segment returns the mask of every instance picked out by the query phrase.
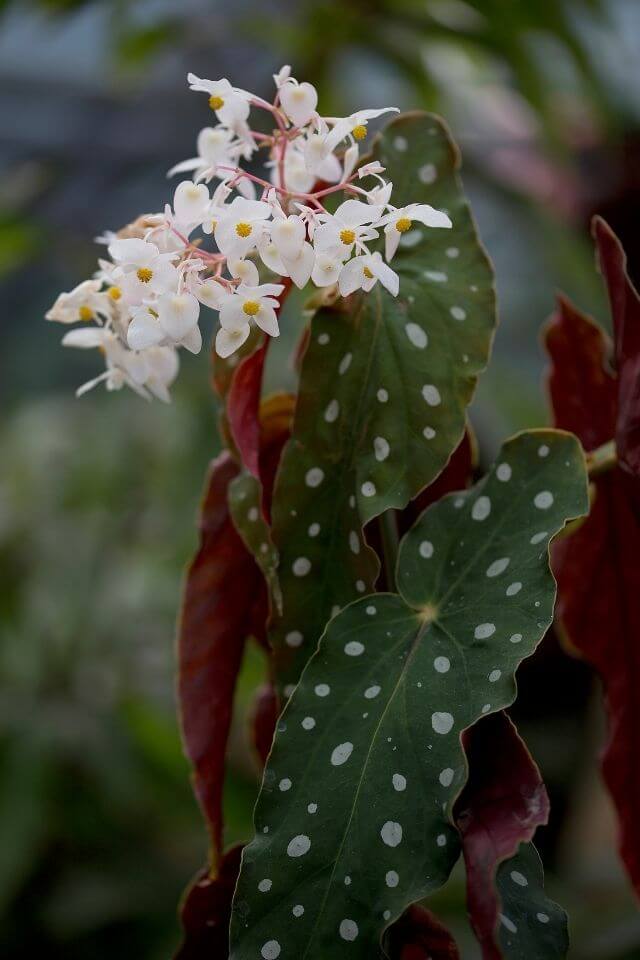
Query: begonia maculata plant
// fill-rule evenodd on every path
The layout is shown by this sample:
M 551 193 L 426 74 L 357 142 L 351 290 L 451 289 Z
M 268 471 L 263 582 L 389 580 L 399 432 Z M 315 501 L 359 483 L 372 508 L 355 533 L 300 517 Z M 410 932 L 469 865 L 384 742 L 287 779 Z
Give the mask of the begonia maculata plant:
M 446 884 L 458 859 L 465 864 L 469 918 L 484 960 L 551 960 L 568 956 L 567 914 L 545 894 L 542 865 L 532 841 L 550 806 L 539 771 L 506 711 L 517 696 L 516 671 L 553 625 L 604 677 L 612 738 L 604 757 L 605 775 L 620 817 L 621 854 L 634 884 L 640 884 L 640 841 L 634 816 L 640 785 L 633 773 L 634 673 L 626 668 L 628 632 L 639 638 L 637 550 L 640 538 L 640 303 L 617 238 L 602 220 L 594 221 L 594 236 L 611 303 L 615 343 L 563 297 L 547 329 L 551 397 L 558 428 L 533 428 L 506 440 L 486 474 L 478 476 L 477 444 L 466 416 L 477 380 L 488 362 L 496 320 L 493 274 L 462 192 L 458 152 L 443 122 L 431 114 L 374 107 L 341 118 L 319 114 L 317 91 L 283 67 L 271 102 L 223 80 L 187 79 L 217 119 L 197 135 L 197 155 L 168 171 L 183 176 L 166 206 L 98 239 L 106 248 L 95 275 L 57 298 L 46 319 L 74 327 L 63 336 L 64 345 L 99 349 L 106 369 L 78 389 L 129 387 L 142 397 L 169 400 L 181 350 L 201 351 L 201 307 L 216 311 L 212 380 L 221 406 L 223 450 L 210 464 L 201 511 L 199 549 L 187 573 L 179 629 L 178 691 L 183 740 L 209 833 L 209 861 L 184 895 L 180 960 L 343 960 L 457 958 L 456 940 L 430 907 L 429 896 Z M 223 785 L 237 679 L 248 642 L 260 644 L 269 666 L 249 717 L 248 746 L 263 772 L 251 836 L 243 847 L 225 848 Z M 263 394 L 266 352 L 283 325 L 296 340 L 297 393 Z M 588 587 L 609 556 L 623 575 L 604 574 L 605 599 Z

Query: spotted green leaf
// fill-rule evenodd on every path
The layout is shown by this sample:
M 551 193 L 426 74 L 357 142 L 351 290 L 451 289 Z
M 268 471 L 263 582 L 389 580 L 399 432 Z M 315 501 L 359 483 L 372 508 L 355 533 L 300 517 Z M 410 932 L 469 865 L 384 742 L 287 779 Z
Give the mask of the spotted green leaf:
M 459 853 L 459 837 L 452 820 L 452 804 L 468 776 L 459 735 L 482 715 L 506 707 L 515 697 L 515 672 L 521 660 L 532 652 L 552 620 L 555 586 L 548 562 L 548 541 L 570 519 L 586 512 L 588 505 L 585 465 L 580 445 L 572 435 L 554 431 L 533 431 L 507 441 L 492 471 L 470 490 L 448 496 L 428 508 L 402 541 L 398 563 L 399 594 L 374 594 L 352 603 L 331 621 L 282 716 L 255 813 L 255 838 L 245 851 L 232 922 L 232 960 L 326 960 L 369 960 L 385 928 L 410 905 L 444 884 Z
M 380 287 L 318 312 L 313 320 L 301 374 L 298 403 L 292 438 L 284 454 L 273 505 L 273 536 L 281 558 L 280 574 L 285 614 L 275 624 L 272 637 L 281 684 L 293 684 L 315 647 L 330 614 L 373 587 L 379 561 L 363 540 L 362 525 L 388 508 L 401 508 L 440 473 L 463 434 L 466 408 L 488 357 L 495 320 L 495 304 L 492 269 L 479 242 L 458 178 L 459 155 L 440 119 L 426 114 L 407 114 L 390 124 L 374 146 L 373 157 L 382 161 L 393 184 L 396 205 L 422 201 L 449 212 L 453 229 L 429 229 L 417 223 L 406 234 L 392 265 L 400 275 L 400 295 L 395 299 Z
M 278 563 L 278 555 L 272 540 L 270 528 L 264 519 L 261 502 L 262 498 L 261 486 L 259 480 L 245 470 L 230 484 L 228 497 L 230 512 L 235 526 L 246 546 L 253 555 L 261 570 L 269 587 L 270 595 L 276 610 L 281 611 L 282 600 L 277 571 Z
M 545 894 L 542 863 L 533 843 L 521 844 L 516 855 L 501 865 L 498 870 L 496 880 L 502 903 L 499 940 L 504 960 L 562 960 L 566 957 L 568 949 L 567 917 L 563 909 Z

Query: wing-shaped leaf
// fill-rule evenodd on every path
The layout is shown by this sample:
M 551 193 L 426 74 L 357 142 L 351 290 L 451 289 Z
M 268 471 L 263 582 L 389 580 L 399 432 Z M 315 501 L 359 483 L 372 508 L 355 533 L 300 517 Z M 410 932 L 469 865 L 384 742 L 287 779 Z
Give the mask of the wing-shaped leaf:
M 622 856 L 636 890 L 640 891 L 640 824 L 636 813 L 640 804 L 640 772 L 635 745 L 640 716 L 637 692 L 640 681 L 640 563 L 640 494 L 637 390 L 640 382 L 640 300 L 627 275 L 623 251 L 608 226 L 598 219 L 594 225 L 601 267 L 607 280 L 616 342 L 612 346 L 599 328 L 585 315 L 562 298 L 547 331 L 547 347 L 551 357 L 550 391 L 556 424 L 576 432 L 588 452 L 616 437 L 619 466 L 594 478 L 595 499 L 588 519 L 574 532 L 554 545 L 553 562 L 559 589 L 558 615 L 571 645 L 597 669 L 604 682 L 610 731 L 603 759 L 603 773 L 617 809 L 620 824 Z
M 188 571 L 185 584 L 179 631 L 179 700 L 184 749 L 193 767 L 194 789 L 210 830 L 213 863 L 222 855 L 222 786 L 227 739 L 231 722 L 234 691 L 246 640 L 250 634 L 262 636 L 268 609 L 263 576 L 234 527 L 227 505 L 228 486 L 239 469 L 227 452 L 211 464 L 200 518 L 200 547 Z
M 496 880 L 502 904 L 499 940 L 503 956 L 509 960 L 565 960 L 569 946 L 566 915 L 563 909 L 545 895 L 542 863 L 533 843 L 521 844 L 518 853 L 498 868 Z
M 395 299 L 380 288 L 319 311 L 314 318 L 302 368 L 298 402 L 292 438 L 285 451 L 273 502 L 273 537 L 281 556 L 280 576 L 284 599 L 284 616 L 275 624 L 272 636 L 280 682 L 293 683 L 314 648 L 330 614 L 372 587 L 378 570 L 377 558 L 363 540 L 362 525 L 388 508 L 401 508 L 439 474 L 463 435 L 466 408 L 488 356 L 496 318 L 492 270 L 480 245 L 458 178 L 459 155 L 440 119 L 426 114 L 408 114 L 389 125 L 374 147 L 373 158 L 381 160 L 393 182 L 398 205 L 420 200 L 450 213 L 453 229 L 428 229 L 419 224 L 404 235 L 404 243 L 392 264 L 401 276 L 400 295 Z
M 483 960 L 500 960 L 503 956 L 509 958 L 564 957 L 567 949 L 566 916 L 555 904 L 541 905 L 544 898 L 537 879 L 542 869 L 537 869 L 533 878 L 519 869 L 520 857 L 516 855 L 521 844 L 532 840 L 537 827 L 547 822 L 549 807 L 548 797 L 538 769 L 508 716 L 500 712 L 479 720 L 465 735 L 464 744 L 469 768 L 468 781 L 456 803 L 455 818 L 461 835 L 467 878 L 467 904 L 471 924 L 482 949 Z M 506 889 L 509 901 L 518 893 L 518 919 L 510 916 L 508 904 L 501 904 L 495 873 L 504 864 L 502 888 Z M 525 916 L 533 921 L 527 924 L 527 952 L 523 952 L 522 933 L 518 922 Z M 498 945 L 498 926 L 503 950 Z M 547 919 L 536 921 L 536 913 Z M 518 888 L 514 893 L 510 889 L 510 883 Z M 506 935 L 509 941 L 505 949 L 504 940 Z
M 508 441 L 492 471 L 471 490 L 451 495 L 429 508 L 401 543 L 397 580 L 402 595 L 378 594 L 357 600 L 329 622 L 317 654 L 311 659 L 279 723 L 255 816 L 256 837 L 245 851 L 232 922 L 232 960 L 370 958 L 390 920 L 444 883 L 459 853 L 458 833 L 452 822 L 452 803 L 467 778 L 460 733 L 483 715 L 507 706 L 515 696 L 515 669 L 530 654 L 551 622 L 556 587 L 548 566 L 548 541 L 565 523 L 588 509 L 583 451 L 574 436 L 552 431 L 533 431 Z

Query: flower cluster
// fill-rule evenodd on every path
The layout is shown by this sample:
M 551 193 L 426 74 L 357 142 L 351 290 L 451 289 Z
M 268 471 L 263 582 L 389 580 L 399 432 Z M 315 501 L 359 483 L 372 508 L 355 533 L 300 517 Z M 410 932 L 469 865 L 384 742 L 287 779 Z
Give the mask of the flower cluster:
M 219 356 L 228 357 L 246 341 L 253 323 L 270 336 L 278 336 L 278 310 L 286 281 L 302 289 L 309 281 L 319 287 L 335 286 L 344 297 L 360 289 L 369 291 L 378 281 L 395 297 L 400 281 L 390 265 L 402 235 L 416 221 L 431 227 L 451 227 L 449 216 L 423 203 L 397 209 L 391 202 L 392 184 L 383 179 L 384 168 L 376 161 L 359 166 L 359 143 L 366 139 L 368 122 L 396 108 L 362 110 L 344 118 L 322 117 L 317 113 L 317 92 L 311 84 L 295 80 L 286 66 L 274 77 L 276 93 L 272 104 L 223 80 L 208 81 L 189 74 L 190 89 L 206 94 L 218 123 L 199 131 L 196 156 L 175 166 L 168 175 L 188 172 L 193 178 L 179 183 L 165 212 L 144 216 L 122 230 L 99 239 L 107 245 L 109 259 L 100 259 L 97 273 L 70 292 L 60 295 L 46 317 L 62 323 L 86 322 L 64 335 L 63 345 L 101 348 L 107 370 L 78 390 L 79 395 L 102 381 L 110 391 L 126 384 L 140 394 L 168 400 L 170 386 L 178 371 L 178 347 L 197 353 L 203 344 L 198 323 L 202 304 L 220 313 L 215 345 Z M 270 134 L 259 133 L 248 124 L 251 107 L 266 111 L 275 126 Z M 267 180 L 240 167 L 264 150 Z M 325 206 L 325 199 L 341 192 L 344 198 L 332 213 Z M 371 247 L 384 231 L 384 255 Z M 207 250 L 209 236 L 215 241 L 215 249 Z

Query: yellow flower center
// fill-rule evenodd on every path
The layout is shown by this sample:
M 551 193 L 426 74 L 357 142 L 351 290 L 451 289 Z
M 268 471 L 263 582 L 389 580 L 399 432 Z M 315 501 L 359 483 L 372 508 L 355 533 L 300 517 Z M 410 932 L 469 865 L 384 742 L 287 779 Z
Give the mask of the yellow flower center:
M 356 140 L 360 141 L 366 138 L 367 134 L 367 129 L 366 124 L 362 123 L 355 126 L 352 131 L 352 135 Z
M 340 233 L 340 238 L 343 244 L 348 245 L 352 244 L 355 240 L 355 232 L 350 229 L 343 229 Z
M 403 233 L 407 232 L 411 227 L 412 223 L 411 219 L 405 216 L 398 219 L 395 225 L 398 232 Z
M 92 310 L 88 306 L 82 305 L 79 310 L 79 319 L 83 321 L 90 321 L 94 318 L 94 314 Z
M 244 222 L 240 222 L 236 224 L 235 230 L 238 236 L 245 238 L 251 235 L 252 231 L 252 227 L 250 223 Z
M 242 309 L 244 313 L 249 316 L 254 316 L 258 314 L 260 310 L 260 304 L 256 301 L 248 300 L 244 302 Z
M 148 283 L 152 279 L 153 275 L 153 271 L 149 268 L 145 267 L 141 267 L 136 271 L 138 279 L 143 283 Z
M 374 276 L 370 269 L 366 266 L 365 266 L 363 270 L 364 276 L 368 279 L 372 279 L 375 277 Z
M 112 300 L 116 301 L 120 299 L 122 295 L 121 289 L 117 286 L 112 286 L 107 290 L 108 295 Z
M 211 95 L 209 99 L 209 105 L 211 109 L 215 111 L 219 110 L 223 107 L 225 102 L 223 98 L 218 95 Z

